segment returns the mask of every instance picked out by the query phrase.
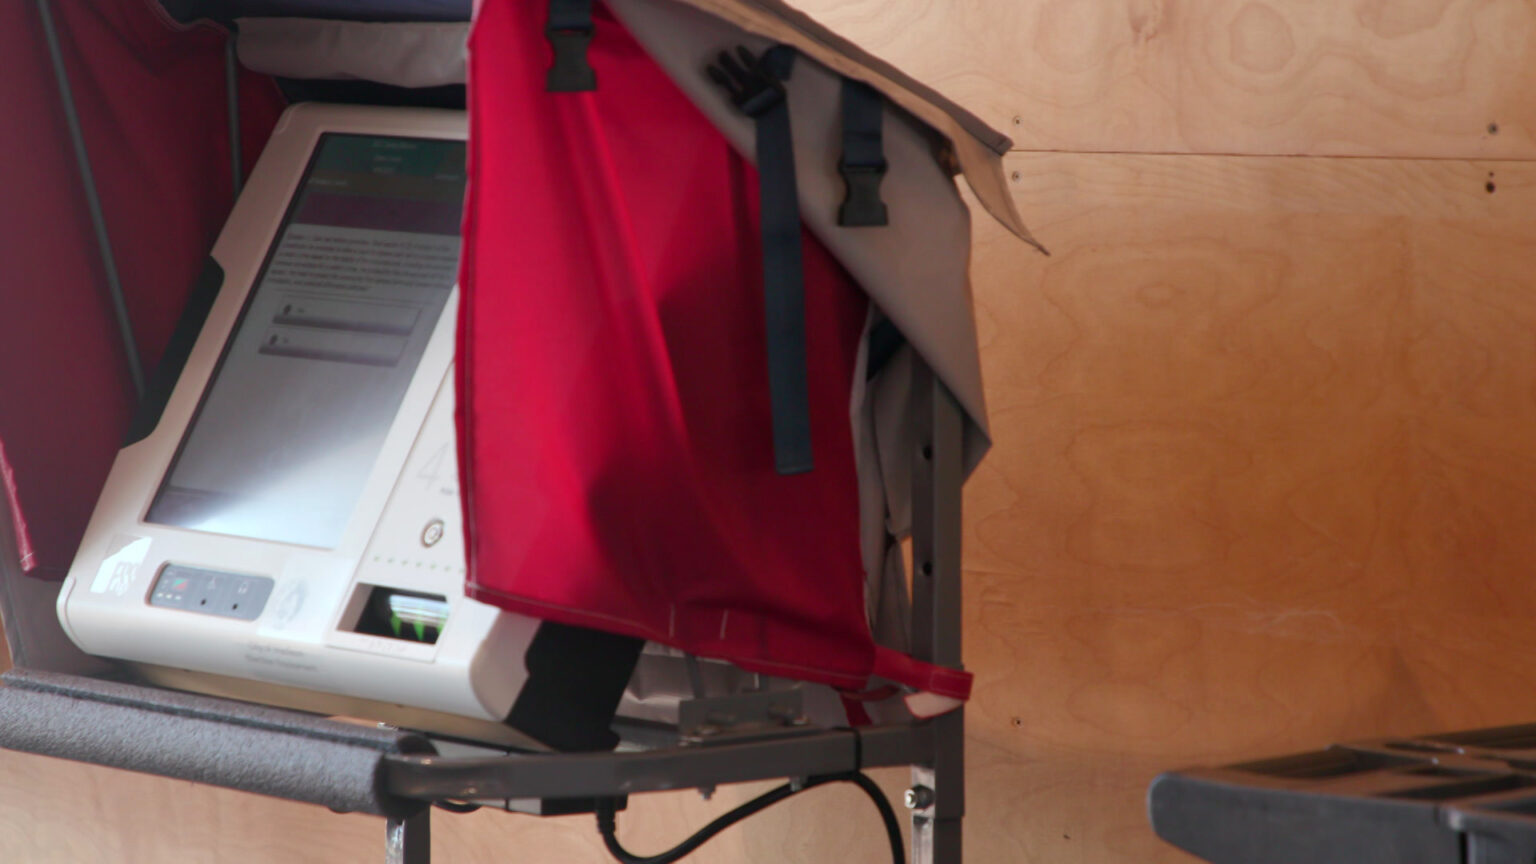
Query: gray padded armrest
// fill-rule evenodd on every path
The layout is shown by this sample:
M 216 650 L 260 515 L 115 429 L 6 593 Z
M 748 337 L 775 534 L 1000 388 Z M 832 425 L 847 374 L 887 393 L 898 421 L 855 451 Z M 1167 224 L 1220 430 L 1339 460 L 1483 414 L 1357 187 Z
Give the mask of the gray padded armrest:
M 0 678 L 0 747 L 175 778 L 323 805 L 338 811 L 401 817 L 424 805 L 388 794 L 383 785 L 383 760 L 386 754 L 435 752 L 423 737 L 398 730 L 343 723 L 305 714 L 178 692 L 46 672 L 12 669 Z

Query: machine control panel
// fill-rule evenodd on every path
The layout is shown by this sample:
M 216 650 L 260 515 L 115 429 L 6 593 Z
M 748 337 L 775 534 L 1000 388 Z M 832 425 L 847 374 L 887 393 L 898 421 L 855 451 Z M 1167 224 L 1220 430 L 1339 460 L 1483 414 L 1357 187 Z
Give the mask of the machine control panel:
M 251 621 L 260 615 L 273 589 L 274 580 L 267 577 L 236 574 L 172 564 L 167 564 L 161 571 L 153 586 L 149 599 L 149 605 L 181 609 L 206 614 Z

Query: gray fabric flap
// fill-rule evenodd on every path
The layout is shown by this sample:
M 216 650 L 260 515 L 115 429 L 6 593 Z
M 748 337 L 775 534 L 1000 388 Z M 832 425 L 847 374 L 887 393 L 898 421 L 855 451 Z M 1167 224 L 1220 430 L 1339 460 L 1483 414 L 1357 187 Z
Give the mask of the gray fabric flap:
M 1034 239 L 1016 209 L 1003 171 L 1002 156 L 1012 142 L 961 107 L 872 55 L 780 0 L 676 0 L 751 32 L 791 46 L 840 74 L 868 83 L 945 137 L 953 147 L 954 160 L 985 209 L 1015 235 L 1044 252 L 1044 247 Z
M 403 87 L 416 88 L 466 83 L 465 47 L 469 28 L 468 23 L 378 23 L 290 18 L 243 18 L 238 21 L 237 53 L 242 64 L 256 72 L 285 78 L 340 80 L 364 80 Z

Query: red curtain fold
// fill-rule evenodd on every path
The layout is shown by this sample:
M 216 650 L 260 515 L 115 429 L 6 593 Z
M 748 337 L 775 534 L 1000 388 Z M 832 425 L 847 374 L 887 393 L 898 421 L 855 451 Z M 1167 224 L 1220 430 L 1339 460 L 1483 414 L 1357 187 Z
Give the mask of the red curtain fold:
M 489 0 L 481 5 L 471 42 L 471 175 L 459 347 L 462 474 L 469 517 L 470 592 L 478 598 L 524 614 L 643 637 L 759 671 L 851 687 L 863 686 L 875 661 L 865 613 L 849 398 L 867 299 L 829 252 L 807 232 L 804 239 L 814 472 L 785 478 L 774 471 L 767 376 L 756 172 L 615 20 L 600 13 L 590 55 L 600 86 L 592 93 L 545 93 L 547 3 Z

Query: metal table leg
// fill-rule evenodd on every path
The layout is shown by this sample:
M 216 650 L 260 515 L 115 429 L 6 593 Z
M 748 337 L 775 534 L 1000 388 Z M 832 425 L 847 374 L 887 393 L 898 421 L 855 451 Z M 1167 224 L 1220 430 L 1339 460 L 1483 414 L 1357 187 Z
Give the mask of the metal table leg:
M 912 652 L 915 658 L 948 667 L 961 668 L 961 564 L 963 457 L 963 413 L 953 395 L 923 362 L 914 367 L 915 412 L 920 431 L 914 462 L 912 498 L 913 573 Z M 933 737 L 933 762 L 914 766 L 912 795 L 912 861 L 916 864 L 960 864 L 962 857 L 962 820 L 965 813 L 963 708 L 934 719 L 927 725 Z
M 424 808 L 415 815 L 402 819 L 389 818 L 386 831 L 386 864 L 430 864 L 431 854 L 430 829 L 431 808 Z

